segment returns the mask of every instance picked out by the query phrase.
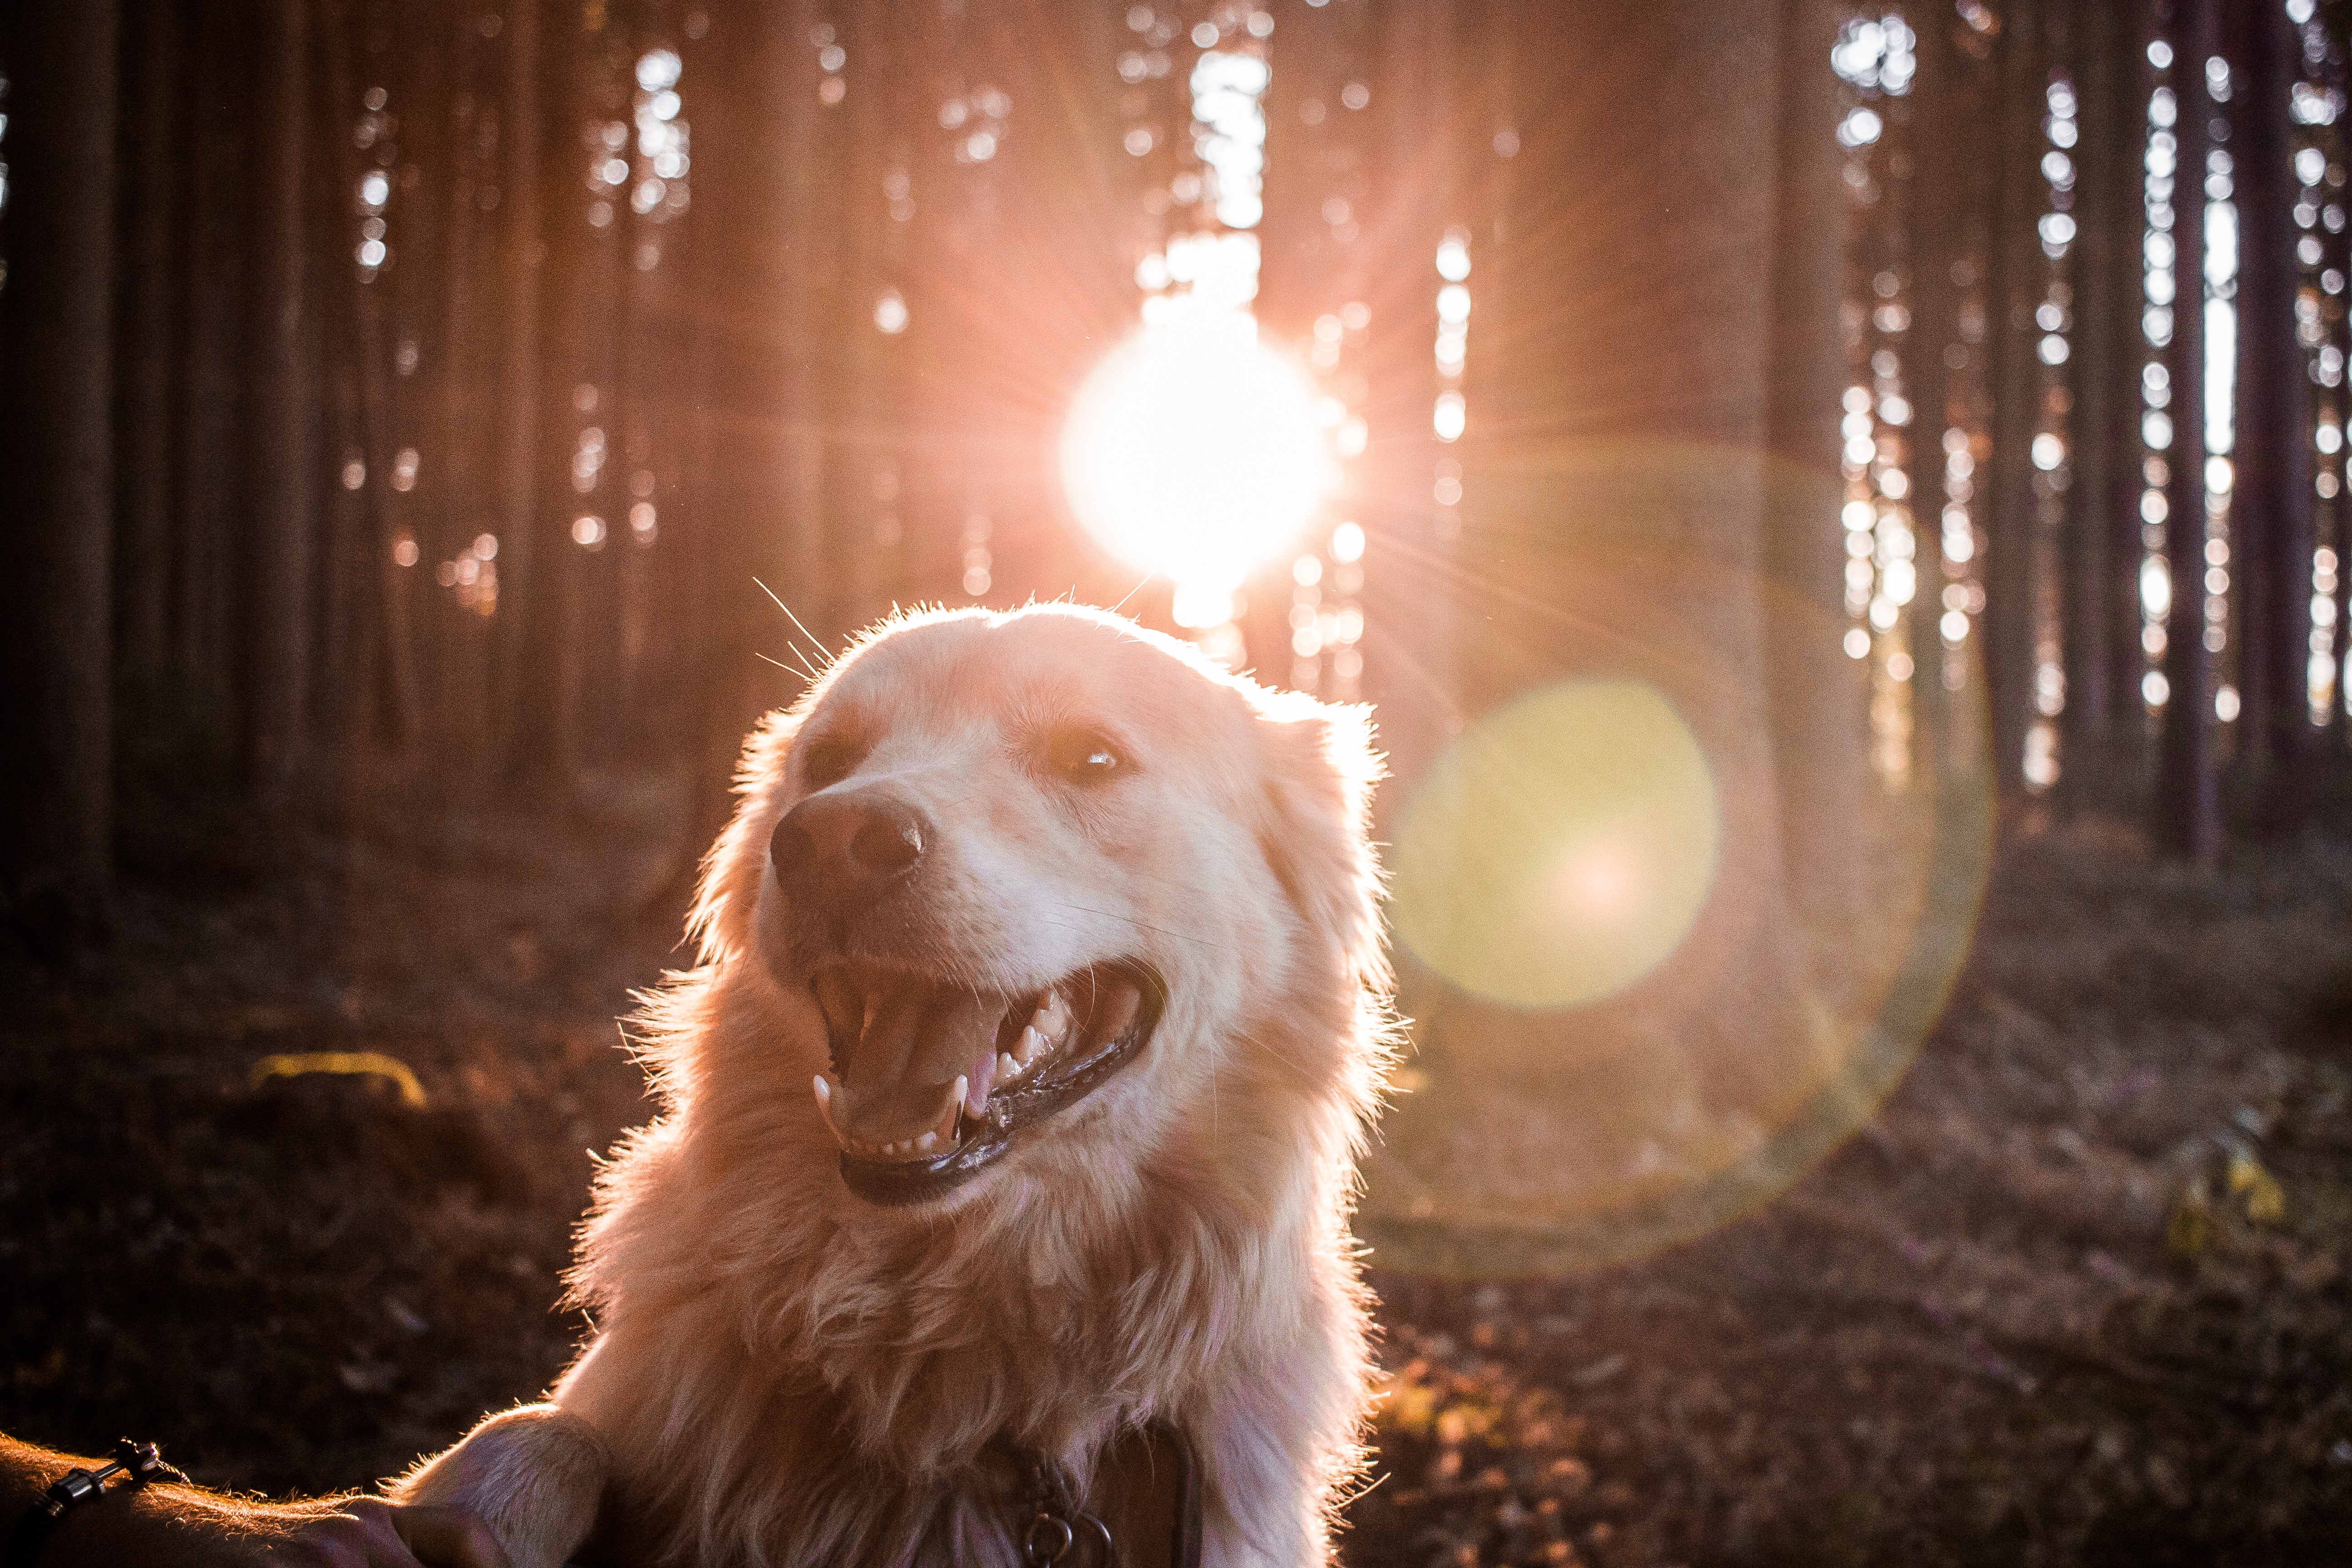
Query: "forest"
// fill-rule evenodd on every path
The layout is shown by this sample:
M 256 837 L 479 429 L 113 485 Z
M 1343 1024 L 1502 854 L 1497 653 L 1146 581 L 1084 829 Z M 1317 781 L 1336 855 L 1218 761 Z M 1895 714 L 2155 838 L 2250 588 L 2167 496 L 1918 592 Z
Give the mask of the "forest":
M 654 1109 L 614 1021 L 667 968 L 747 731 L 877 620 L 912 606 L 1113 606 L 1270 684 L 1372 707 L 1390 773 L 1374 803 L 1407 1039 L 1356 1219 L 1382 1305 L 1376 1480 L 1349 1504 L 1349 1563 L 2319 1563 L 2352 1532 L 2352 240 L 2346 216 L 2352 6 L 2338 0 L 1735 0 L 1654 8 L 1456 0 L 5 0 L 0 9 L 0 971 L 15 1002 L 0 1029 L 0 1431 L 89 1454 L 135 1429 L 205 1483 L 282 1495 L 369 1484 L 548 1384 L 583 1328 L 562 1282 L 595 1159 Z

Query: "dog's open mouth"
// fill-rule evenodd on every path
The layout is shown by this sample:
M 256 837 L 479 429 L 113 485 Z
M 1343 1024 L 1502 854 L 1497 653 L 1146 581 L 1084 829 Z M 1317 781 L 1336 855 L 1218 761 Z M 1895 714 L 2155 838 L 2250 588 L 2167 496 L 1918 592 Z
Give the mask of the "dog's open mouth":
M 1164 984 L 1148 964 L 1129 958 L 1088 966 L 1037 992 L 994 997 L 925 975 L 854 962 L 820 968 L 811 984 L 827 1024 L 831 1070 L 816 1079 L 814 1092 L 824 1119 L 841 1145 L 843 1179 L 855 1194 L 877 1204 L 906 1205 L 936 1197 L 976 1173 L 1012 1148 L 1014 1137 L 1087 1097 L 1126 1065 L 1149 1041 L 1165 1004 Z

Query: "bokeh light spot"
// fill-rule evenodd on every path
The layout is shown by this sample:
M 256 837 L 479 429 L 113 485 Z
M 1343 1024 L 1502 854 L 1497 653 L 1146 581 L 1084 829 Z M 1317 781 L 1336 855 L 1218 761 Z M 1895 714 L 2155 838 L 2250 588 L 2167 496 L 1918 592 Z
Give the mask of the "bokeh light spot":
M 1717 863 L 1722 826 L 1713 771 L 1687 725 L 1656 688 L 1631 680 L 1573 680 L 1517 698 L 1465 730 L 1429 772 L 1402 821 L 1395 851 L 1395 929 L 1416 956 L 1462 988 L 1492 1000 L 1526 1007 L 1562 1007 L 1604 999 L 1649 973 L 1684 941 L 1706 900 Z

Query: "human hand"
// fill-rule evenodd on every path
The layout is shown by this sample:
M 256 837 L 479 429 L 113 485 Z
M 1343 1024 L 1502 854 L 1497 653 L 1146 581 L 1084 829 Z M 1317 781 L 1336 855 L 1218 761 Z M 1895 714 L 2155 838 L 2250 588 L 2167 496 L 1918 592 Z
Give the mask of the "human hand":
M 142 1486 L 115 1486 L 49 1522 L 33 1510 L 46 1488 L 70 1465 L 93 1469 L 102 1462 L 43 1449 L 0 1434 L 0 1542 L 13 1563 L 27 1547 L 41 1568 L 512 1568 L 509 1556 L 487 1524 L 471 1510 L 446 1503 L 399 1505 L 381 1498 L 352 1496 L 275 1505 L 160 1479 Z
M 37 1554 L 38 1568 L 510 1568 L 509 1559 L 486 1524 L 470 1512 L 445 1505 L 400 1506 L 372 1497 L 332 1498 L 290 1504 L 261 1504 L 176 1487 L 154 1487 L 74 1511 Z
M 291 1506 L 278 1512 L 285 1532 L 268 1545 L 262 1560 L 273 1568 L 509 1568 L 509 1558 L 489 1528 L 477 1516 L 453 1507 L 438 1505 L 397 1506 L 376 1498 L 358 1497 Z

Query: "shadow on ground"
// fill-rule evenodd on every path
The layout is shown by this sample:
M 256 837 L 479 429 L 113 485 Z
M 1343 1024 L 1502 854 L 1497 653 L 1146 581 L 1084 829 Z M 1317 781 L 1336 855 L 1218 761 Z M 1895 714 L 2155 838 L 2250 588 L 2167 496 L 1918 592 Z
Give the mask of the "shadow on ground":
M 1692 1246 L 1576 1279 L 1481 1286 L 1381 1275 L 1386 1342 L 1376 1484 L 1352 1504 L 1346 1556 L 1358 1568 L 1519 1563 L 2293 1563 L 2340 1561 L 2352 1511 L 2352 840 L 2310 836 L 2197 873 L 2152 859 L 2130 832 L 2096 819 L 2023 835 L 2006 850 L 1968 974 L 1910 1076 L 1865 1130 L 1783 1198 Z M 594 1152 L 647 1110 L 613 1019 L 670 962 L 687 851 L 671 793 L 611 784 L 562 826 L 475 812 L 423 835 L 354 829 L 287 848 L 239 891 L 151 879 L 126 895 L 111 948 L 74 974 L 12 960 L 0 1156 L 0 1429 L 89 1452 L 125 1432 L 153 1437 L 203 1481 L 269 1492 L 336 1489 L 391 1473 L 499 1405 L 536 1394 L 565 1361 L 582 1322 L 556 1303 Z M 413 1071 L 424 1107 L 382 1074 L 253 1078 L 265 1057 L 379 1052 Z

